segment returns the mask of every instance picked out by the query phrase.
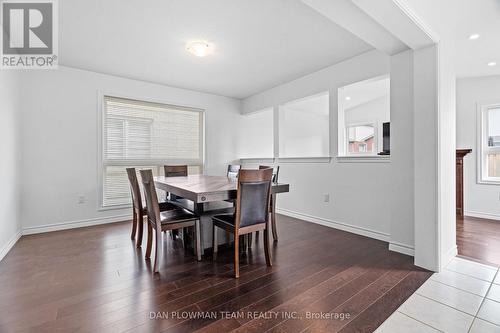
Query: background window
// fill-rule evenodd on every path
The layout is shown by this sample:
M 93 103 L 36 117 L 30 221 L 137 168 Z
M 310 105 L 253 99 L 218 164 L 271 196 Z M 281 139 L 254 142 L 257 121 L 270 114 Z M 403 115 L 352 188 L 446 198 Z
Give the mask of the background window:
M 323 93 L 290 102 L 279 107 L 279 157 L 283 158 L 306 157 L 330 157 L 329 110 L 329 93 Z
M 349 154 L 369 154 L 373 153 L 375 148 L 374 144 L 375 128 L 373 125 L 359 125 L 357 126 L 351 126 L 347 127 L 347 150 Z
M 352 84 L 339 89 L 338 128 L 338 156 L 376 155 L 384 150 L 383 145 L 383 124 L 390 122 L 390 77 L 380 77 Z
M 482 137 L 481 162 L 482 166 L 481 171 L 481 177 L 483 181 L 492 182 L 500 182 L 500 106 L 494 106 L 490 107 L 486 107 L 482 109 L 482 124 L 481 133 Z
M 131 203 L 129 186 L 126 171 L 126 167 L 131 167 L 152 169 L 155 175 L 163 175 L 163 164 L 186 164 L 190 166 L 189 173 L 198 173 L 202 171 L 203 159 L 203 114 L 201 110 L 148 102 L 105 96 L 103 109 L 102 172 L 102 207 L 119 206 L 127 205 Z

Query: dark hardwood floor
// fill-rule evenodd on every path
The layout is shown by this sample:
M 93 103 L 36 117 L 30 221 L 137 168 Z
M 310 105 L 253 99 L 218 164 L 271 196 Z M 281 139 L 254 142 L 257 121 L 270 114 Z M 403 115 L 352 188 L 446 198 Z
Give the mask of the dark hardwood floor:
M 476 218 L 472 217 L 465 217 L 461 218 L 457 216 L 457 243 L 459 255 L 479 261 L 500 265 L 500 221 Z
M 241 277 L 237 280 L 232 277 L 232 250 L 221 250 L 216 264 L 206 258 L 198 263 L 192 254 L 185 252 L 180 241 L 172 241 L 168 234 L 163 235 L 169 239 L 162 244 L 167 253 L 160 261 L 160 273 L 152 276 L 150 263 L 144 260 L 144 249 L 137 249 L 129 238 L 131 223 L 119 223 L 22 237 L 16 245 L 0 264 L 0 332 L 28 331 L 33 332 L 215 332 L 219 333 L 233 330 L 237 332 L 372 332 L 432 274 L 413 266 L 411 257 L 388 251 L 387 243 L 283 216 L 278 216 L 279 243 L 272 249 L 273 267 L 266 267 L 261 237 L 254 240 L 252 251 L 241 259 Z

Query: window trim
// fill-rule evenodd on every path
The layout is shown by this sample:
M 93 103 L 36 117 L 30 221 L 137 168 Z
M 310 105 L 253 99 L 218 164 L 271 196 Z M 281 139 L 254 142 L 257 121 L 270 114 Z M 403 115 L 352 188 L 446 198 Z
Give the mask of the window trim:
M 193 160 L 189 159 L 151 160 L 140 160 L 134 161 L 134 165 L 139 166 L 151 166 L 152 163 L 159 166 L 170 164 L 179 164 L 196 165 L 200 167 L 202 174 L 205 170 L 206 156 L 206 109 L 199 105 L 190 105 L 148 97 L 134 95 L 102 90 L 97 90 L 97 129 L 98 135 L 97 146 L 97 211 L 103 211 L 125 209 L 132 207 L 132 204 L 115 205 L 103 206 L 104 194 L 104 167 L 111 165 L 105 161 L 103 148 L 105 135 L 104 133 L 105 115 L 105 97 L 110 97 L 133 100 L 143 102 L 169 105 L 174 107 L 187 108 L 201 113 L 200 130 L 200 159 Z M 131 164 L 125 160 L 114 160 L 112 165 L 117 166 L 121 165 L 126 166 Z M 201 160 L 201 166 L 199 163 Z
M 488 152 L 500 152 L 500 147 L 494 148 L 486 148 L 488 143 L 487 135 L 488 121 L 487 112 L 491 109 L 500 109 L 500 103 L 477 103 L 477 126 L 476 130 L 477 134 L 477 140 L 476 144 L 477 150 L 477 164 L 476 166 L 477 182 L 479 184 L 500 185 L 500 177 L 487 177 L 487 168 L 486 157 Z

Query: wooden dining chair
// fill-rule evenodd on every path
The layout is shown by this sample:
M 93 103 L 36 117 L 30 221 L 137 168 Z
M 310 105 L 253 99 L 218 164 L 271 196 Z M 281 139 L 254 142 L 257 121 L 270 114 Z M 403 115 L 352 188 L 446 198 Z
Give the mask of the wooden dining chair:
M 263 230 L 264 236 L 264 247 L 266 262 L 267 266 L 272 266 L 269 244 L 269 234 L 268 230 L 269 222 L 269 206 L 271 191 L 272 169 L 264 169 L 262 170 L 240 170 L 238 178 L 236 205 L 235 213 L 231 214 L 218 215 L 212 216 L 213 226 L 213 259 L 216 260 L 218 251 L 217 228 L 221 228 L 230 233 L 234 234 L 234 255 L 235 277 L 239 279 L 239 236 L 249 234 L 253 232 Z
M 186 165 L 165 165 L 164 167 L 164 171 L 165 177 L 177 177 L 188 176 L 188 166 Z
M 188 176 L 188 166 L 186 165 L 164 165 L 164 173 L 165 177 L 184 177 Z M 179 196 L 175 196 L 170 193 L 166 193 L 168 199 L 173 201 L 183 199 L 183 198 Z M 174 238 L 178 236 L 178 230 L 174 230 L 173 232 L 172 230 L 172 235 Z
M 154 231 L 156 236 L 155 247 L 155 259 L 153 269 L 154 272 L 158 272 L 158 261 L 161 238 L 162 231 L 173 230 L 190 227 L 194 227 L 195 239 L 195 248 L 197 260 L 201 262 L 201 246 L 200 221 L 197 216 L 185 209 L 178 207 L 176 209 L 160 212 L 153 175 L 151 170 L 140 170 L 146 200 L 148 227 L 148 241 L 146 253 L 146 258 L 150 258 Z
M 135 239 L 137 234 L 136 245 L 138 248 L 142 246 L 143 230 L 143 224 L 144 218 L 147 214 L 147 211 L 143 202 L 138 180 L 137 177 L 137 173 L 135 168 L 127 168 L 126 170 L 131 190 L 132 204 L 133 212 L 132 227 L 131 240 Z M 174 209 L 178 207 L 168 202 L 160 202 L 159 207 L 160 211 L 164 211 Z
M 236 179 L 238 176 L 239 170 L 241 169 L 241 165 L 230 165 L 232 164 L 228 165 L 227 173 L 227 177 L 231 179 Z
M 164 168 L 164 173 L 165 177 L 184 177 L 188 176 L 188 166 L 186 165 L 165 165 Z M 167 196 L 170 200 L 181 199 L 183 198 L 176 196 L 175 198 L 169 193 L 167 193 Z
M 272 167 L 272 166 L 259 165 L 259 169 L 265 169 L 272 168 L 273 170 L 272 183 L 278 183 L 279 172 L 280 168 L 279 166 Z
M 276 215 L 275 211 L 276 207 L 276 196 L 275 194 L 271 194 L 270 206 L 270 210 L 269 211 L 271 215 L 271 227 L 274 241 L 278 241 L 277 229 L 276 224 Z M 270 168 L 273 170 L 272 183 L 278 183 L 279 171 L 279 166 L 274 167 L 261 165 L 259 167 L 260 170 L 264 169 L 268 169 Z M 250 241 L 251 243 L 251 238 Z

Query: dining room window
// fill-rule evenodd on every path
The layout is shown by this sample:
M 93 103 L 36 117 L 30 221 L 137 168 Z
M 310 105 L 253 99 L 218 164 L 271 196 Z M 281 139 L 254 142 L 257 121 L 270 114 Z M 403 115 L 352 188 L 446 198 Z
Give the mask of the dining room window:
M 480 117 L 478 133 L 480 133 L 480 140 L 478 140 L 480 146 L 478 150 L 480 155 L 478 159 L 479 163 L 479 170 L 480 182 L 498 184 L 500 184 L 500 104 L 493 105 L 485 105 L 480 108 Z
M 373 124 L 359 124 L 355 125 L 348 125 L 346 132 L 347 135 L 346 140 L 347 148 L 346 146 L 347 155 L 357 155 L 364 154 L 370 155 L 374 153 L 376 145 L 375 138 L 376 126 Z
M 130 191 L 126 171 L 127 167 L 145 168 L 153 170 L 154 175 L 162 175 L 164 165 L 188 164 L 190 173 L 201 173 L 203 166 L 203 110 L 152 102 L 108 96 L 103 96 L 102 128 L 101 185 L 102 192 L 101 199 L 101 208 L 128 206 L 131 202 Z
M 387 74 L 383 76 L 374 78 L 355 83 L 339 88 L 338 93 L 338 156 L 342 158 L 352 158 L 353 162 L 358 157 L 376 156 L 380 153 L 386 151 L 387 147 L 384 148 L 384 124 L 390 124 L 390 78 Z

